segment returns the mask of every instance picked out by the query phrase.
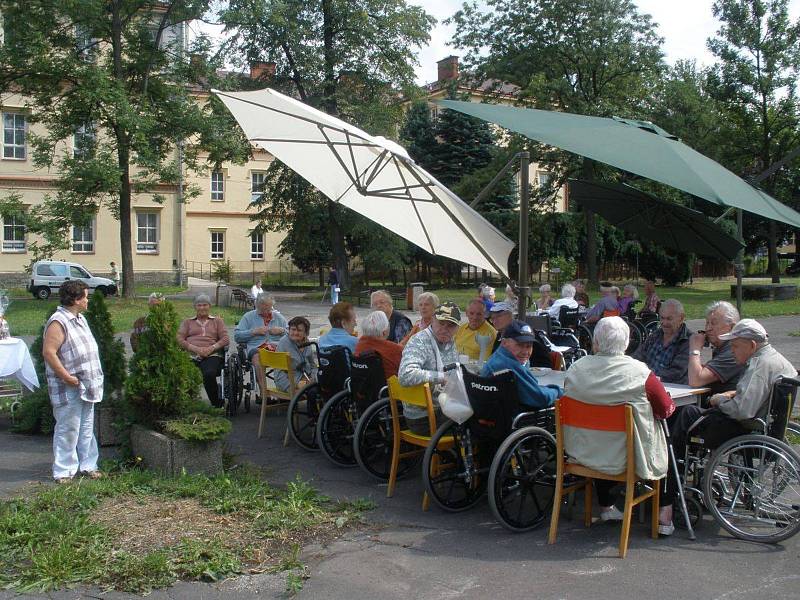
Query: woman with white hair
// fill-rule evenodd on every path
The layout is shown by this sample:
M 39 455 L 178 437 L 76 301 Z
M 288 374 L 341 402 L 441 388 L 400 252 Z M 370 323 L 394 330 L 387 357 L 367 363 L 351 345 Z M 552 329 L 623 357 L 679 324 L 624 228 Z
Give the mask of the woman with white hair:
M 371 313 L 361 320 L 361 335 L 357 342 L 354 355 L 359 356 L 368 352 L 374 352 L 381 357 L 384 372 L 387 379 L 393 375 L 397 375 L 402 355 L 403 345 L 387 340 L 389 333 L 389 321 L 384 312 L 378 310 Z
M 485 314 L 489 315 L 488 314 L 495 302 L 496 298 L 495 292 L 495 288 L 485 285 L 481 291 L 481 300 L 483 301 L 485 309 Z
M 400 341 L 400 345 L 404 346 L 413 335 L 425 329 L 430 325 L 435 309 L 439 306 L 440 302 L 438 296 L 431 292 L 423 292 L 418 297 L 417 302 L 417 306 L 420 317 L 405 337 Z
M 659 480 L 666 476 L 668 462 L 666 441 L 662 430 L 655 420 L 669 417 L 675 409 L 673 401 L 660 382 L 645 364 L 624 354 L 629 342 L 629 327 L 621 317 L 605 317 L 597 323 L 593 336 L 593 354 L 576 361 L 568 370 L 565 385 L 565 395 L 588 404 L 607 405 L 629 404 L 633 407 L 635 440 L 634 449 L 637 476 L 645 480 Z M 565 448 L 572 459 L 590 468 L 609 474 L 618 474 L 626 469 L 625 434 L 566 427 L 564 431 Z M 601 521 L 622 520 L 622 513 L 616 508 L 611 491 L 614 483 L 596 480 Z
M 632 309 L 632 305 L 639 297 L 638 291 L 635 285 L 631 284 L 626 284 L 623 289 L 622 296 L 618 301 L 618 305 L 621 316 L 635 316 Z M 627 314 L 631 311 L 630 315 Z
M 194 298 L 195 317 L 186 319 L 181 324 L 177 333 L 177 340 L 180 346 L 187 350 L 203 376 L 203 384 L 209 400 L 213 406 L 222 406 L 222 400 L 219 396 L 216 380 L 223 366 L 224 360 L 224 349 L 229 345 L 229 337 L 222 318 L 210 315 L 211 303 L 209 296 L 205 294 L 199 294 Z
M 544 284 L 539 287 L 540 297 L 536 303 L 539 310 L 549 310 L 553 303 L 553 300 L 551 296 L 552 289 L 549 284 Z
M 562 286 L 561 294 L 561 298 L 555 301 L 547 311 L 552 319 L 559 319 L 561 307 L 564 306 L 568 308 L 578 308 L 578 303 L 575 299 L 576 289 L 572 284 L 567 283 Z

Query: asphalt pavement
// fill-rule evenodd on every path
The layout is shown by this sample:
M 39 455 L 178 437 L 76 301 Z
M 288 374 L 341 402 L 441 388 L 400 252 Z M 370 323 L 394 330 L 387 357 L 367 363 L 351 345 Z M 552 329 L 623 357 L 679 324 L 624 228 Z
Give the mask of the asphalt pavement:
M 797 567 L 800 550 L 800 536 L 773 546 L 736 540 L 718 527 L 710 516 L 705 516 L 693 542 L 679 529 L 671 538 L 649 539 L 649 527 L 634 520 L 627 559 L 618 559 L 619 524 L 597 524 L 585 530 L 577 507 L 574 520 L 562 519 L 557 544 L 548 546 L 546 526 L 526 534 L 511 534 L 496 522 L 486 501 L 463 513 L 446 513 L 434 507 L 424 513 L 421 508 L 423 486 L 420 476 L 399 481 L 393 498 L 386 498 L 386 486 L 376 483 L 357 468 L 337 468 L 321 454 L 282 444 L 286 412 L 271 412 L 267 420 L 267 433 L 258 440 L 256 412 L 237 415 L 227 446 L 242 459 L 263 466 L 271 482 L 282 483 L 301 476 L 331 498 L 366 498 L 376 502 L 376 508 L 366 514 L 367 527 L 347 533 L 330 544 L 305 548 L 302 558 L 309 566 L 309 578 L 297 599 L 390 599 L 585 598 L 612 598 L 644 596 L 657 599 L 692 598 L 736 599 L 753 597 L 783 599 L 800 597 L 800 572 Z M 49 473 L 51 439 L 9 434 L 7 423 L 0 423 L 0 493 L 8 495 L 27 481 L 47 481 Z M 285 597 L 283 575 L 242 576 L 217 584 L 183 583 L 150 595 L 157 599 L 276 598 Z M 800 338 L 787 335 L 800 329 L 798 316 L 761 319 L 777 349 L 795 364 L 800 364 Z M 282 298 L 277 305 L 288 316 L 305 313 L 312 322 L 312 333 L 325 323 L 327 306 Z M 121 598 L 130 596 L 81 588 L 52 594 L 47 598 Z M 0 599 L 12 597 L 9 592 L 0 592 Z M 357 311 L 361 317 L 369 311 L 364 308 Z

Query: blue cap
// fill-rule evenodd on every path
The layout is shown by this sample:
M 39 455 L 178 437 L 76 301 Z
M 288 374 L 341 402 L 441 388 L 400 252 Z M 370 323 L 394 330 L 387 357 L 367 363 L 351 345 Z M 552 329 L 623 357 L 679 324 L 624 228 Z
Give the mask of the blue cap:
M 513 339 L 518 342 L 534 342 L 536 338 L 532 328 L 525 322 L 517 320 L 513 320 L 502 332 L 502 339 Z

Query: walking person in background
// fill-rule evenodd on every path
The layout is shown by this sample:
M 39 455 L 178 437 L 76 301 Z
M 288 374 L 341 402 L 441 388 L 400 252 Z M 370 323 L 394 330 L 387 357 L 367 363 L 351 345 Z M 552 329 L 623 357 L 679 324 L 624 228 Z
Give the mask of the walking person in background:
M 334 305 L 338 303 L 339 285 L 338 273 L 337 272 L 335 266 L 331 266 L 328 279 L 328 285 L 330 286 L 331 300 L 331 304 Z
M 115 296 L 119 297 L 121 294 L 120 278 L 120 274 L 118 270 L 114 261 L 110 261 L 111 273 L 111 278 L 114 282 L 116 290 Z
M 262 284 L 262 280 L 258 279 L 251 288 L 250 294 L 253 300 L 254 306 L 255 308 L 255 303 L 259 295 L 263 293 Z
M 57 483 L 68 483 L 79 472 L 93 479 L 101 477 L 97 464 L 99 455 L 97 442 L 94 433 L 94 405 L 103 399 L 103 376 L 98 347 L 86 320 L 82 315 L 88 308 L 88 286 L 81 280 L 70 280 L 62 284 L 59 290 L 60 305 L 50 318 L 45 327 L 42 355 L 45 361 L 49 393 L 55 420 L 53 439 L 54 460 L 52 474 Z

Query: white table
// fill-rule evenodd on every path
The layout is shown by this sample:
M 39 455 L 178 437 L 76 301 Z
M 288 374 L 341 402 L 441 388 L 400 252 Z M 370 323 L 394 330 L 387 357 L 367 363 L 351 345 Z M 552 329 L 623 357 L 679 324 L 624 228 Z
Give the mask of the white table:
M 9 338 L 0 341 L 0 378 L 14 378 L 30 390 L 32 390 L 40 385 L 28 348 L 22 339 L 16 338 Z

